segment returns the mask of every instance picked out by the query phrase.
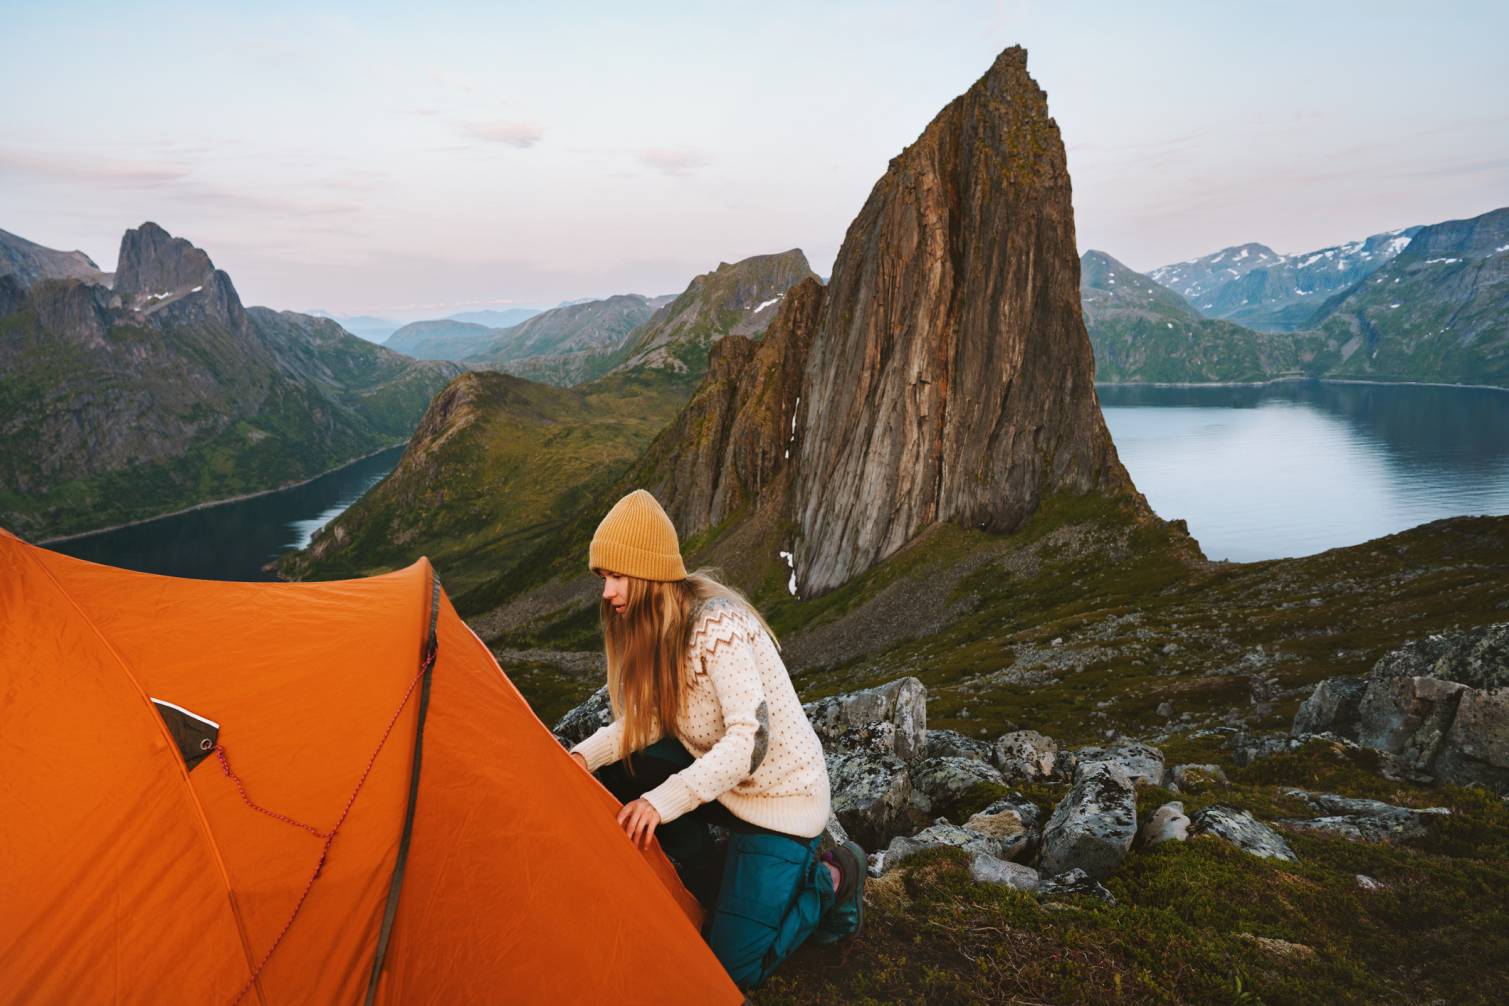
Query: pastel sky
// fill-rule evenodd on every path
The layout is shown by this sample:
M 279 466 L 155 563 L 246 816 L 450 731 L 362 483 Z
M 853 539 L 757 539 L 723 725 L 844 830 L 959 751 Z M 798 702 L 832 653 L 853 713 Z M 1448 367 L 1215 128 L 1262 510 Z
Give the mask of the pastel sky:
M 110 270 L 124 229 L 150 219 L 204 247 L 250 303 L 408 319 L 510 304 L 548 306 L 566 298 L 680 291 L 693 275 L 748 255 L 797 247 L 826 275 L 849 223 L 890 160 L 1007 45 L 1022 44 L 1067 143 L 1080 249 L 1101 248 L 1140 270 L 1254 240 L 1290 254 L 1412 224 L 1471 216 L 1509 203 L 1509 4 L 1436 2 L 1096 3 L 975 2 L 604 4 L 425 3 L 0 3 L 6 54 L 0 72 L 0 227 L 54 248 L 81 249 Z

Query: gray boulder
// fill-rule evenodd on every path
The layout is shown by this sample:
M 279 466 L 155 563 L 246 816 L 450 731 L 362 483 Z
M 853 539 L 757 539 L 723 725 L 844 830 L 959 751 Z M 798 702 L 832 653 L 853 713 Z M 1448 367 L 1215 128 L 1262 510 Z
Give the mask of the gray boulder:
M 924 751 L 925 757 L 963 757 L 988 763 L 992 761 L 992 746 L 986 742 L 966 736 L 954 730 L 928 728 Z
M 1058 764 L 1058 747 L 1056 741 L 1036 731 L 1020 730 L 1005 734 L 996 740 L 993 750 L 993 758 L 996 766 L 1007 780 L 1031 782 L 1053 778 Z M 1059 775 L 1065 774 L 1060 770 Z
M 1371 670 L 1359 706 L 1359 742 L 1388 754 L 1400 774 L 1462 784 L 1480 784 L 1501 794 L 1509 794 L 1509 622 L 1474 629 L 1437 634 L 1410 643 L 1381 657 Z
M 1175 801 L 1165 804 L 1157 809 L 1142 829 L 1141 839 L 1144 846 L 1151 846 L 1167 841 L 1184 841 L 1188 838 L 1191 821 L 1184 811 L 1183 803 Z
M 585 701 L 564 714 L 553 728 L 553 733 L 568 742 L 569 747 L 581 742 L 601 727 L 610 724 L 613 718 L 607 687 L 603 686 Z
M 907 810 L 912 793 L 910 774 L 905 764 L 892 754 L 860 752 L 829 752 L 826 757 L 832 795 L 832 813 L 851 837 L 869 851 L 885 848 L 894 835 L 905 829 L 908 822 Z
M 1164 757 L 1157 748 L 1137 741 L 1121 741 L 1107 748 L 1093 747 L 1081 749 L 1076 752 L 1075 778 L 1090 764 L 1110 763 L 1118 765 L 1133 784 L 1161 785 L 1164 775 Z
M 1501 687 L 1490 691 L 1470 688 L 1460 696 L 1455 717 L 1443 748 L 1434 765 L 1436 778 L 1465 785 L 1478 783 L 1498 793 L 1509 795 L 1509 687 Z
M 829 697 L 805 704 L 803 708 L 825 747 L 848 751 L 891 754 L 907 762 L 924 755 L 926 744 L 926 688 L 916 677 L 905 677 L 877 687 Z
M 1483 690 L 1490 690 L 1509 686 L 1509 621 L 1471 629 L 1434 634 L 1407 644 L 1383 656 L 1370 671 L 1369 678 L 1373 680 L 1392 677 L 1438 677 Z
M 1446 807 L 1410 808 L 1375 800 L 1312 792 L 1296 788 L 1284 790 L 1285 795 L 1304 801 L 1311 809 L 1324 815 L 1316 818 L 1277 820 L 1275 824 L 1295 829 L 1333 834 L 1353 841 L 1388 842 L 1424 837 L 1430 821 L 1451 814 Z
M 1298 736 L 1328 732 L 1355 740 L 1357 735 L 1360 703 L 1367 686 L 1367 680 L 1362 677 L 1334 677 L 1319 682 L 1297 711 L 1291 729 L 1291 735 Z
M 977 882 L 1005 886 L 1028 892 L 1036 892 L 1040 882 L 1038 871 L 1022 864 L 1005 860 L 982 853 L 978 853 L 971 858 L 969 870 L 971 878 Z
M 1001 849 L 1001 840 L 940 820 L 912 836 L 895 836 L 885 850 L 884 869 L 888 870 L 923 850 L 942 847 L 960 848 L 967 852 L 998 856 Z
M 1054 875 L 1076 868 L 1082 869 L 1092 878 L 1101 879 L 1113 872 L 1127 854 L 1137 830 L 1135 790 L 1125 771 L 1115 762 L 1098 762 L 1077 767 L 1074 785 L 1056 807 L 1043 832 L 1039 868 L 1043 874 Z
M 944 807 L 965 796 L 973 787 L 986 783 L 1000 785 L 1005 784 L 1000 772 L 988 764 L 961 756 L 926 757 L 913 765 L 911 771 L 913 787 L 927 796 L 933 807 Z
M 1457 706 L 1467 685 L 1432 677 L 1384 677 L 1370 682 L 1360 703 L 1359 741 L 1365 746 L 1386 751 L 1398 756 L 1409 766 L 1428 773 L 1445 742 L 1456 714 Z
M 1190 831 L 1192 835 L 1210 834 L 1222 838 L 1259 857 L 1279 859 L 1294 862 L 1297 858 L 1282 837 L 1270 827 L 1254 818 L 1248 811 L 1225 805 L 1217 804 L 1198 810 L 1193 817 Z
M 1116 904 L 1116 900 L 1109 890 L 1082 870 L 1075 868 L 1040 881 L 1037 891 L 1040 900 L 1063 900 L 1074 895 L 1082 895 L 1096 898 L 1112 905 Z

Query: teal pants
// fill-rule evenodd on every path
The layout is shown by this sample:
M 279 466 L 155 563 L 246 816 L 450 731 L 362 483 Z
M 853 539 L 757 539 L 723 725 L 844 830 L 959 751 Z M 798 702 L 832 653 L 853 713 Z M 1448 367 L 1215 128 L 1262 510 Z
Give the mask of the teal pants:
M 759 828 L 735 817 L 716 801 L 657 828 L 657 837 L 686 885 L 707 909 L 703 935 L 735 983 L 746 990 L 761 983 L 812 934 L 835 900 L 830 871 L 818 858 L 820 837 L 803 838 Z M 636 798 L 694 760 L 675 738 L 665 738 L 632 757 L 633 773 L 618 761 L 599 770 L 598 777 L 623 803 Z M 731 834 L 720 863 L 710 827 L 713 823 L 728 829 Z

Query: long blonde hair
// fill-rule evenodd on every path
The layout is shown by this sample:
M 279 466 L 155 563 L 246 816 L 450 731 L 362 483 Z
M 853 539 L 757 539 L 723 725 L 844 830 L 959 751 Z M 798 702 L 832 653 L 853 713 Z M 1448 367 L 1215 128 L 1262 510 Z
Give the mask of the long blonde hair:
M 657 733 L 672 734 L 683 710 L 690 683 L 687 676 L 686 659 L 695 616 L 703 603 L 720 597 L 745 608 L 780 647 L 773 630 L 742 592 L 715 579 L 716 570 L 701 568 L 676 581 L 653 581 L 627 576 L 627 603 L 622 616 L 603 598 L 600 602 L 609 695 L 615 717 L 624 719 L 623 747 L 619 754 L 633 772 L 627 755 L 645 747 Z

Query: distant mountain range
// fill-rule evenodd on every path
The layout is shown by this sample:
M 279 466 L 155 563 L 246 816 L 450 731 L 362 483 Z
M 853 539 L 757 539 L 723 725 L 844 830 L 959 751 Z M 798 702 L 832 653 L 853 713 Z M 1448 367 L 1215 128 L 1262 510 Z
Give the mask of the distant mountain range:
M 450 319 L 410 323 L 394 332 L 384 345 L 420 359 L 449 359 L 474 367 L 495 369 L 562 387 L 586 383 L 614 370 L 646 366 L 697 374 L 705 370 L 710 344 L 727 334 L 757 335 L 767 327 L 784 292 L 801 279 L 814 275 L 800 250 L 751 257 L 695 277 L 681 295 L 652 297 L 635 294 L 567 302 L 509 327 L 495 328 Z
M 1230 320 L 1261 331 L 1292 331 L 1309 326 L 1331 295 L 1351 287 L 1404 251 L 1422 227 L 1413 226 L 1306 253 L 1284 256 L 1261 244 L 1252 243 L 1226 248 L 1207 256 L 1161 267 L 1147 274 L 1186 299 L 1205 317 Z
M 1323 377 L 1509 386 L 1509 207 L 1468 219 L 1407 228 L 1303 255 L 1279 256 L 1259 244 L 1235 246 L 1202 258 L 1138 274 L 1103 252 L 1089 251 L 1081 258 L 1081 296 L 1100 381 L 1193 383 Z
M 124 233 L 114 281 L 80 253 L 59 253 L 0 231 L 0 524 L 27 537 L 41 538 L 141 519 L 210 500 L 279 487 L 406 440 L 433 395 L 462 368 L 449 362 L 421 363 L 363 341 L 329 319 L 242 305 L 229 276 L 202 250 L 150 222 Z
M 675 297 L 667 296 L 648 298 L 634 293 L 597 300 L 576 301 L 541 313 L 513 327 L 501 330 L 464 361 L 469 365 L 484 366 L 562 387 L 588 382 L 610 370 L 618 353 L 632 333 Z

